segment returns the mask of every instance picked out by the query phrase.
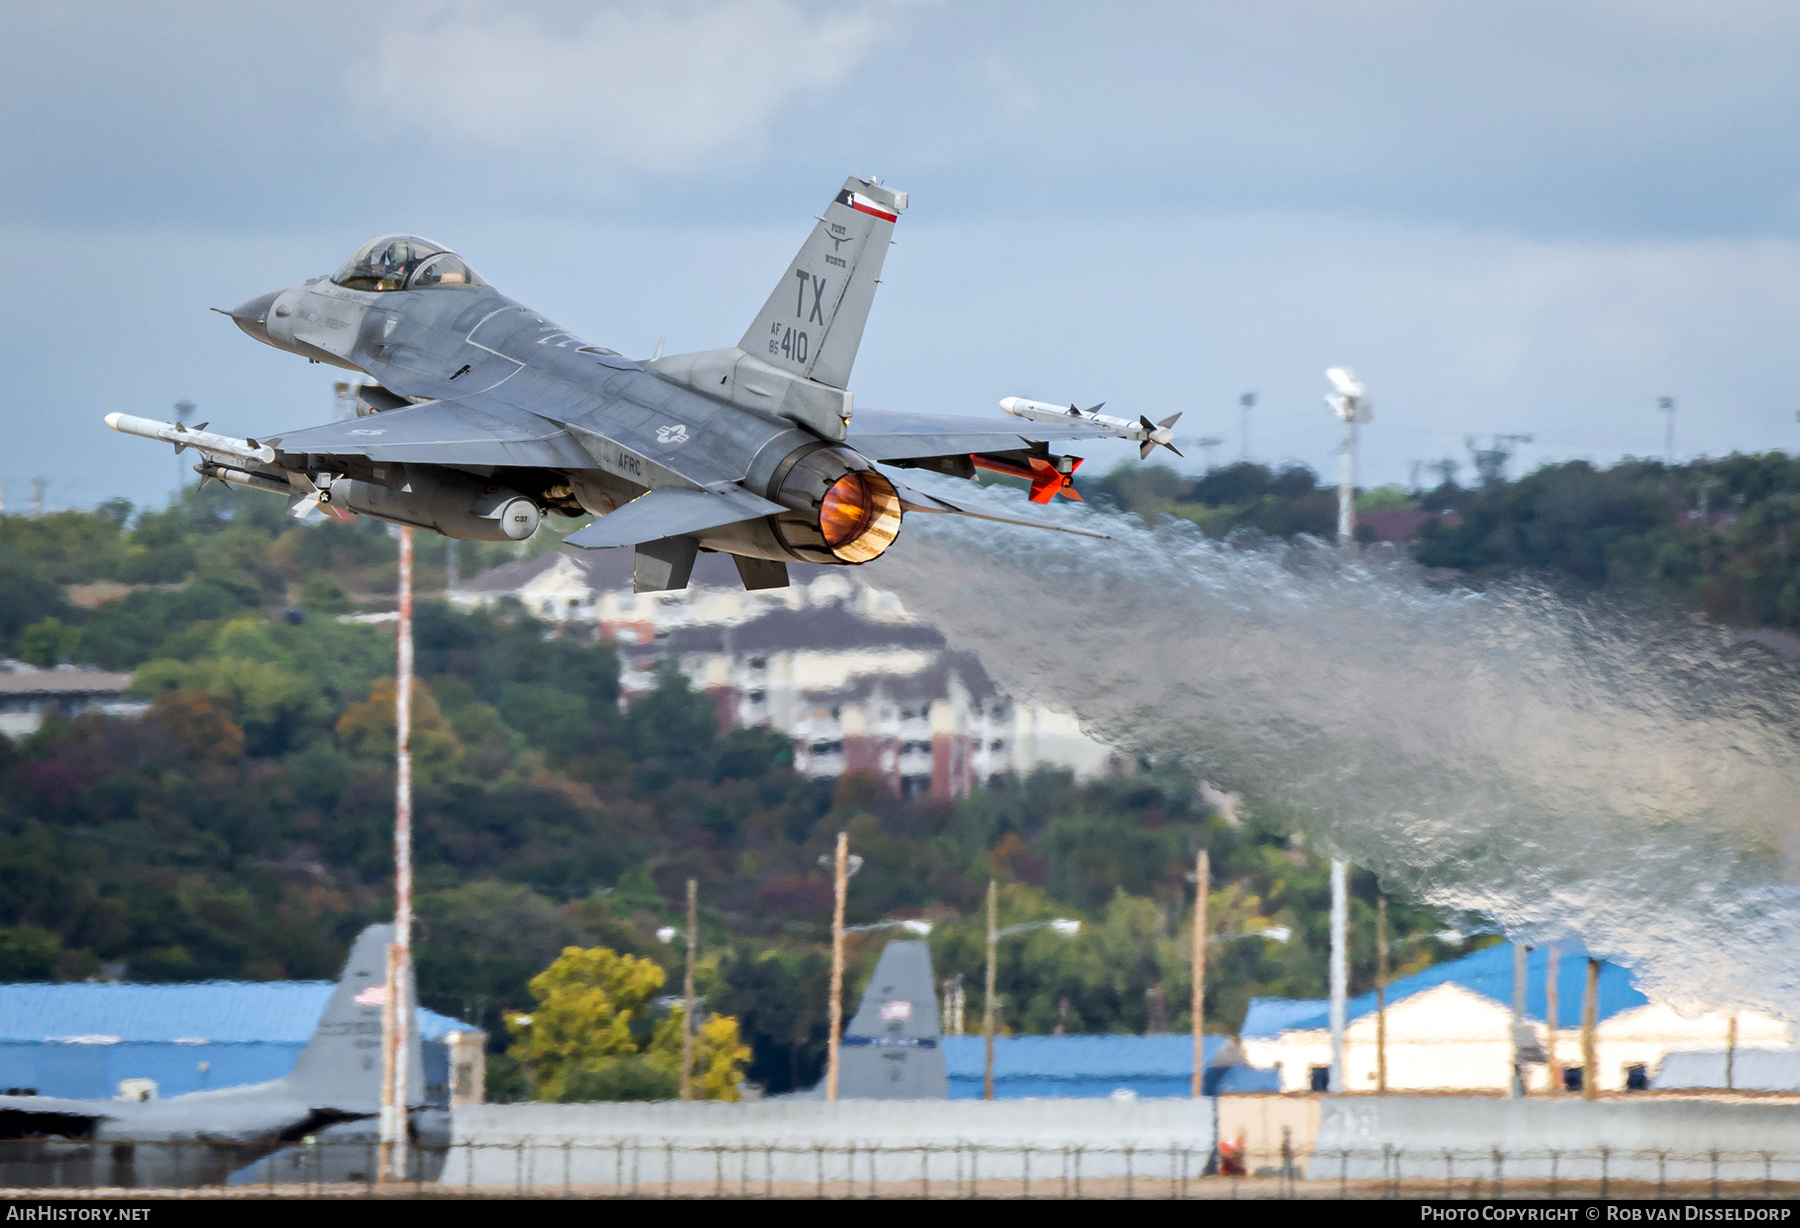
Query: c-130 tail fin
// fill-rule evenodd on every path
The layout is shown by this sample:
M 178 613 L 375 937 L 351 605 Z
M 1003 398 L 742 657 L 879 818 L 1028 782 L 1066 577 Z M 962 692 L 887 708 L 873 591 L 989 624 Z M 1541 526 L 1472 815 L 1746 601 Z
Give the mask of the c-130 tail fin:
M 286 1079 L 291 1092 L 314 1108 L 370 1114 L 380 1107 L 383 1068 L 382 1019 L 385 1007 L 388 947 L 393 937 L 392 925 L 375 925 L 365 928 L 354 943 L 339 980 L 312 1037 Z M 423 1103 L 422 1054 L 415 1010 L 408 1010 L 409 1104 Z M 407 1001 L 416 1005 L 416 985 L 407 985 Z
M 771 365 L 836 389 L 846 388 L 898 214 L 907 207 L 907 195 L 873 181 L 850 177 L 827 209 L 739 345 L 743 351 Z

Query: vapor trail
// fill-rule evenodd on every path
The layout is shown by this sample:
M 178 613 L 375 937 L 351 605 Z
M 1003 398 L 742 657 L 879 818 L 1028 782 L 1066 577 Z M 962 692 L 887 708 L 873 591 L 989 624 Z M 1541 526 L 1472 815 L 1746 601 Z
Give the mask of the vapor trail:
M 1182 523 L 1157 527 L 1071 508 L 1054 514 L 1116 535 L 1104 542 L 953 517 L 914 515 L 873 578 L 986 662 L 1010 693 L 1073 711 L 1092 734 L 1117 746 L 1182 758 L 1257 806 L 1289 812 L 1323 845 L 1442 908 L 1475 911 L 1530 942 L 1578 940 L 1637 969 L 1646 987 L 1679 1004 L 1754 1003 L 1800 1019 L 1800 893 L 1789 886 L 1800 800 L 1800 682 L 1793 669 L 1722 631 L 1664 613 L 1566 601 L 1527 583 L 1476 592 L 1436 590 L 1408 563 L 1342 556 L 1318 544 L 1222 546 Z M 977 497 L 1014 513 L 1015 493 Z

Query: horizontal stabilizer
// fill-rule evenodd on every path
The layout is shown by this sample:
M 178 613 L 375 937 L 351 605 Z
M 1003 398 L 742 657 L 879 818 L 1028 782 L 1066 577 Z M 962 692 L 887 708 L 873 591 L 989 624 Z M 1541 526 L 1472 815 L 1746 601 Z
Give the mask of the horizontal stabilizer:
M 1002 516 L 970 509 L 895 482 L 894 486 L 904 511 L 924 513 L 950 513 L 1002 523 L 1062 532 L 1112 541 L 1110 535 L 1031 520 Z
M 566 538 L 566 545 L 592 549 L 626 546 L 694 533 L 784 511 L 782 506 L 735 487 L 719 492 L 695 489 L 663 488 L 649 491 Z

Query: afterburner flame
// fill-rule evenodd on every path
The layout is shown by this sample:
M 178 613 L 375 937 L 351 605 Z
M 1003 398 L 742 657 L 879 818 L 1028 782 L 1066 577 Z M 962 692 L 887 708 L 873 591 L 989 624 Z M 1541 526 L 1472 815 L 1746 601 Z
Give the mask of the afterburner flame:
M 855 540 L 867 529 L 873 515 L 872 499 L 868 484 L 860 472 L 849 472 L 839 479 L 828 490 L 821 504 L 820 528 L 827 544 L 835 549 Z
M 901 508 L 897 494 L 891 484 L 876 471 L 867 470 L 844 473 L 827 491 L 820 506 L 820 532 L 835 555 L 846 562 L 861 563 L 879 557 L 896 538 L 901 519 Z

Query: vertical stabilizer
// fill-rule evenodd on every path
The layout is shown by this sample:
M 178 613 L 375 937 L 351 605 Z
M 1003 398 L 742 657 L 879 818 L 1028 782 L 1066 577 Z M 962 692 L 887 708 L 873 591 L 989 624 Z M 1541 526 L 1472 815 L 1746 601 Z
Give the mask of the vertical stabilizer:
M 907 194 L 851 176 L 829 206 L 738 347 L 746 353 L 773 366 L 833 388 L 846 388 L 898 214 L 907 207 Z
M 379 1108 L 382 1072 L 382 1017 L 386 994 L 387 951 L 393 932 L 391 924 L 366 927 L 353 946 L 343 972 L 309 1042 L 286 1080 L 294 1096 L 314 1108 L 328 1108 L 369 1113 Z M 422 1053 L 415 1010 L 409 1012 L 410 1082 L 408 1102 L 414 1106 L 423 1102 Z M 416 1006 L 416 985 L 409 988 L 408 997 Z
M 939 1044 L 939 1013 L 929 949 L 923 941 L 898 940 L 887 943 L 858 1010 L 841 1039 L 839 1093 L 841 1099 L 946 1099 L 948 1092 L 945 1058 Z

